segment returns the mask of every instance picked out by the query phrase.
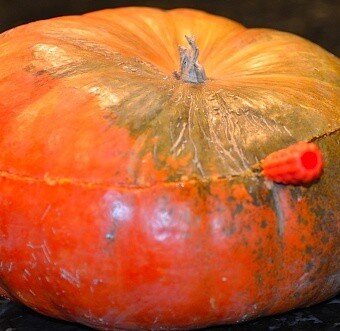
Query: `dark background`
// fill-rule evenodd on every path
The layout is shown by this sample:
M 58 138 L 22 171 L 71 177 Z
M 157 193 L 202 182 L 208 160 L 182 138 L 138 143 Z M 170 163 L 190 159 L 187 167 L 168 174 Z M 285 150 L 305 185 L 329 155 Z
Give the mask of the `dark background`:
M 200 9 L 236 20 L 249 27 L 267 27 L 292 32 L 311 40 L 339 56 L 340 52 L 340 0 L 334 0 L 162 0 L 124 0 L 6 0 L 0 0 L 0 32 L 19 25 L 32 21 L 64 15 L 85 13 L 90 11 L 112 7 L 129 6 L 153 6 L 165 8 L 187 7 Z
M 240 22 L 249 27 L 263 27 L 277 29 L 294 33 L 311 40 L 327 49 L 336 55 L 340 55 L 340 0 L 200 0 L 167 0 L 163 1 L 151 0 L 133 0 L 129 1 L 109 0 L 0 0 L 0 32 L 22 24 L 41 19 L 64 15 L 78 14 L 104 8 L 126 6 L 154 6 L 165 8 L 187 7 L 202 9 L 212 13 L 222 15 Z M 340 296 L 323 303 L 309 308 L 297 310 L 281 315 L 262 318 L 239 325 L 212 328 L 208 330 L 244 331 L 283 330 L 340 330 Z M 88 328 L 44 317 L 26 308 L 0 298 L 0 331 L 12 331 L 16 330 L 29 331 L 88 331 Z

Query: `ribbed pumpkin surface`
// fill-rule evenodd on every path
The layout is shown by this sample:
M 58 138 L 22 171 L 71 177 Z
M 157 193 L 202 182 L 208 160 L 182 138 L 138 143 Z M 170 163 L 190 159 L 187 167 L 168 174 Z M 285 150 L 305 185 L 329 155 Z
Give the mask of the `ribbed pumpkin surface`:
M 0 282 L 8 295 L 46 314 L 87 324 L 101 329 L 117 327 L 137 329 L 185 328 L 239 321 L 283 311 L 322 300 L 338 292 L 340 288 L 339 132 L 340 68 L 339 60 L 319 47 L 295 35 L 264 29 L 248 29 L 232 21 L 193 10 L 179 9 L 166 12 L 148 8 L 124 8 L 37 22 L 0 34 Z M 268 154 L 284 148 L 298 141 L 314 141 L 321 149 L 325 162 L 324 173 L 319 181 L 303 187 L 284 186 L 266 182 L 254 168 Z M 185 35 L 195 36 L 200 52 L 199 60 L 206 72 L 207 80 L 201 84 L 184 83 L 173 74 L 180 69 L 178 45 L 186 45 Z

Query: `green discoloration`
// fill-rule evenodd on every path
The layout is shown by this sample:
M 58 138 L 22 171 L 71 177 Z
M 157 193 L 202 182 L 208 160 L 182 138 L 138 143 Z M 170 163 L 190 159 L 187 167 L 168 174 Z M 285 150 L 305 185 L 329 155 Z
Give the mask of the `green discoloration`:
M 284 94 L 252 83 L 228 86 L 217 80 L 210 80 L 202 84 L 187 84 L 169 75 L 165 74 L 154 65 L 136 58 L 125 57 L 104 45 L 97 44 L 71 37 L 66 34 L 54 36 L 66 44 L 69 49 L 73 49 L 74 53 L 70 52 L 67 63 L 49 65 L 45 62 L 39 62 L 47 48 L 36 49 L 37 61 L 27 67 L 27 71 L 37 74 L 44 73 L 61 80 L 85 74 L 92 78 L 85 80 L 83 86 L 76 87 L 87 91 L 97 98 L 105 116 L 111 129 L 116 126 L 128 129 L 140 145 L 137 154 L 131 159 L 127 158 L 127 167 L 143 167 L 141 161 L 146 155 L 150 154 L 157 169 L 166 169 L 169 181 L 178 181 L 183 176 L 200 179 L 221 178 L 241 175 L 270 153 L 283 148 L 299 140 L 311 140 L 339 127 L 340 123 L 335 121 L 334 110 L 327 104 L 323 104 L 325 115 L 316 104 L 314 109 L 300 89 L 289 88 Z M 292 193 L 297 200 L 301 193 L 299 189 L 294 189 Z M 319 91 L 320 95 L 329 93 L 323 84 Z M 254 204 L 261 205 L 263 197 L 254 198 Z M 287 92 L 295 96 L 286 98 Z M 139 171 L 132 171 L 137 178 Z M 283 88 L 280 82 L 279 87 Z

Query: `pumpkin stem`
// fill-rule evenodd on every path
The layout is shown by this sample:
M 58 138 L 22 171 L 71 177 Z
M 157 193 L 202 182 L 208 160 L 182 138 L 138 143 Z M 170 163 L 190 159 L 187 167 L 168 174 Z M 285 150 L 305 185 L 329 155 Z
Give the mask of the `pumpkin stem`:
M 186 39 L 190 47 L 190 50 L 182 46 L 179 46 L 180 62 L 180 72 L 175 72 L 174 74 L 177 79 L 180 79 L 186 82 L 198 84 L 200 83 L 204 83 L 206 79 L 205 69 L 200 65 L 198 61 L 199 51 L 194 37 L 185 36 Z
M 313 143 L 304 142 L 302 141 L 288 147 L 269 154 L 261 163 L 264 175 L 271 180 L 279 183 L 297 185 L 307 184 L 320 177 L 323 169 L 323 161 L 321 152 L 317 145 Z

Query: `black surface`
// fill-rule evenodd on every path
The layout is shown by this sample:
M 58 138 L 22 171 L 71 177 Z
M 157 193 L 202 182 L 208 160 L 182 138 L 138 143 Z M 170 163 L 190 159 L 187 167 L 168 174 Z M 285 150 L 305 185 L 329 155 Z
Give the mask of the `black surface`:
M 293 330 L 297 331 L 302 330 L 340 330 L 340 295 L 326 302 L 304 309 L 295 310 L 285 314 L 260 318 L 256 320 L 236 325 L 222 326 L 205 329 L 205 331 L 256 331 Z M 5 300 L 0 300 L 0 331 L 12 331 L 16 330 L 25 331 L 90 331 L 91 329 L 86 327 L 71 323 L 52 319 L 41 315 L 27 308 Z
M 272 28 L 291 32 L 311 40 L 324 47 L 335 54 L 340 55 L 340 28 L 339 24 L 340 10 L 340 0 L 225 0 L 174 0 L 168 1 L 146 0 L 123 1 L 115 0 L 15 0 L 0 0 L 0 32 L 28 22 L 57 16 L 82 13 L 104 8 L 134 5 L 155 6 L 165 8 L 187 7 L 201 9 L 236 20 L 249 27 L 261 27 Z M 300 330 L 340 330 L 340 296 L 325 303 L 277 316 L 261 318 L 254 321 L 235 326 L 217 327 L 210 330 Z M 40 315 L 26 308 L 10 302 L 2 300 L 0 304 L 0 331 L 12 331 L 16 330 L 29 331 L 84 331 L 89 329 L 75 324 L 54 320 Z

